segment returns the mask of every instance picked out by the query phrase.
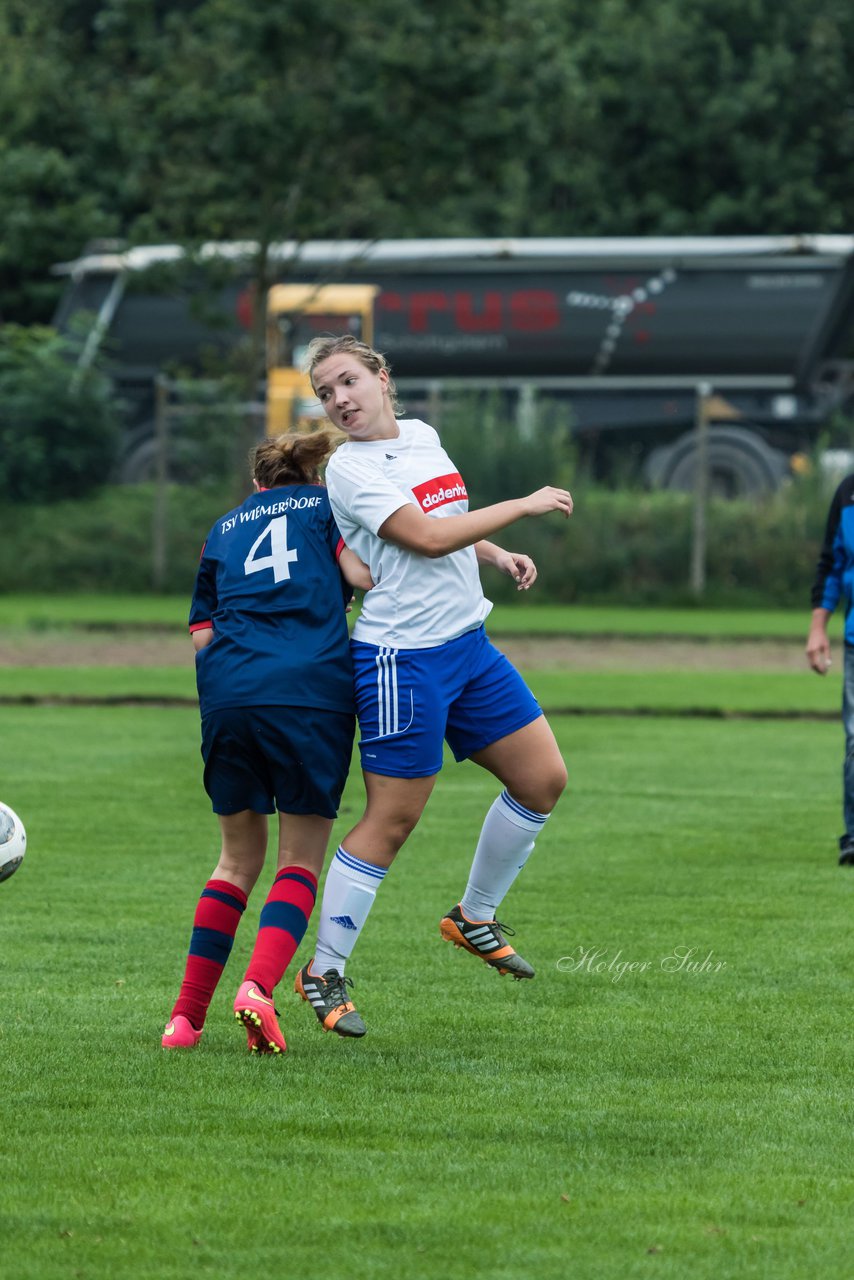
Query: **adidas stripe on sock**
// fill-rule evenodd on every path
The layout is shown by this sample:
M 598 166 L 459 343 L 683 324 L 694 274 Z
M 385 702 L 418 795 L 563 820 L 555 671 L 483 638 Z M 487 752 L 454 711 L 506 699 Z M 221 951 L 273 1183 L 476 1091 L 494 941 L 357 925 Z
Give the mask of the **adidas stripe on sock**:
M 329 868 L 324 886 L 315 956 L 311 964 L 311 972 L 321 975 L 333 968 L 343 975 L 346 963 L 364 926 L 380 885 L 388 870 L 351 855 L 340 845 Z
M 472 863 L 467 886 L 460 904 L 465 916 L 472 921 L 493 920 L 500 905 L 533 850 L 536 838 L 550 815 L 531 811 L 514 799 L 506 789 L 493 802 L 484 821 Z

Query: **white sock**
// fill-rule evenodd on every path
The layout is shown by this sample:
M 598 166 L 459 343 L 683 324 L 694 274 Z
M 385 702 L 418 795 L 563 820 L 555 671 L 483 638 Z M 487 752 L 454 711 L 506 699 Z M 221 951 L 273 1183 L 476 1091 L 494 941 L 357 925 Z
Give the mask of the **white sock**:
M 310 967 L 311 972 L 321 975 L 333 968 L 344 975 L 345 966 L 366 921 L 379 887 L 387 872 L 387 868 L 380 867 L 355 857 L 339 846 L 326 877 L 321 907 L 316 951 Z
M 529 810 L 513 799 L 505 789 L 492 805 L 485 818 L 471 867 L 468 883 L 460 905 L 466 917 L 475 921 L 495 919 L 497 910 L 533 850 L 536 837 L 542 829 L 549 815 Z

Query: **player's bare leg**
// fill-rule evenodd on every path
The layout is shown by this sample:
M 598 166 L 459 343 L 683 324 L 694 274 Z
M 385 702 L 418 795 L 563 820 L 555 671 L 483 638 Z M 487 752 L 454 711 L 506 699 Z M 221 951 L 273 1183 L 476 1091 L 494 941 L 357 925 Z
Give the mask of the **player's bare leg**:
M 293 815 L 279 812 L 277 872 L 288 866 L 298 866 L 309 870 L 316 878 L 320 878 L 334 821 L 315 815 Z
M 352 855 L 385 869 L 389 867 L 419 820 L 435 785 L 436 775 L 423 778 L 399 778 L 363 772 L 366 795 L 366 808 L 363 816 L 342 841 L 342 846 Z
M 268 831 L 268 820 L 266 815 L 248 809 L 235 814 L 218 815 L 221 832 L 221 851 L 218 863 L 212 875 L 213 879 L 226 880 L 242 889 L 247 896 L 251 893 L 263 869 L 267 849 Z
M 535 812 L 549 814 L 555 806 L 567 784 L 567 769 L 552 730 L 544 715 L 471 756 L 472 761 L 495 775 L 503 784 L 518 803 Z

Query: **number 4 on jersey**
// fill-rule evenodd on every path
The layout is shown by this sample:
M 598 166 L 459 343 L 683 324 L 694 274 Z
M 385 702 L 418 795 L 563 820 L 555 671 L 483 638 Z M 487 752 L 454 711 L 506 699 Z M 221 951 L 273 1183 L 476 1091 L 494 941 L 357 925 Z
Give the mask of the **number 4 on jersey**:
M 298 560 L 298 552 L 294 549 L 290 549 L 287 544 L 287 516 L 283 515 L 272 520 L 259 535 L 253 544 L 244 562 L 244 570 L 246 575 L 272 568 L 275 583 L 290 579 L 290 564 Z M 256 554 L 268 535 L 270 539 L 270 554 L 261 556 Z

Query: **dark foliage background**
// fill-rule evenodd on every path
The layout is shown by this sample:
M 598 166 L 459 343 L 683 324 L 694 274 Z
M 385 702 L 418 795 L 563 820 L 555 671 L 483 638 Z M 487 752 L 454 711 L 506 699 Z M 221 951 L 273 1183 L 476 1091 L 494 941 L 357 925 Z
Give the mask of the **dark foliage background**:
M 0 487 L 8 503 L 15 504 L 85 496 L 110 476 L 118 444 L 119 420 L 111 382 L 99 366 L 79 367 L 80 341 L 40 326 L 25 327 L 7 324 L 0 329 Z
M 272 240 L 332 237 L 720 234 L 850 230 L 854 165 L 854 7 L 842 0 L 508 0 L 367 0 L 356 7 L 333 0 L 280 0 L 252 5 L 237 0 L 0 0 L 0 317 L 24 323 L 49 320 L 59 289 L 50 265 L 75 256 L 93 236 L 143 242 L 252 238 L 260 243 L 257 277 L 264 284 L 266 246 Z
M 36 327 L 49 321 L 63 284 L 50 269 L 104 236 L 125 244 L 176 241 L 192 249 L 213 238 L 255 241 L 256 322 L 241 395 L 249 399 L 260 361 L 268 247 L 274 240 L 352 237 L 745 234 L 850 231 L 854 191 L 854 8 L 841 0 L 457 0 L 367 0 L 356 7 L 333 0 L 169 0 L 0 0 L 0 401 L 0 474 L 7 498 L 27 502 L 27 537 L 20 508 L 1 509 L 3 587 L 144 587 L 149 579 L 152 489 L 100 491 L 88 502 L 45 507 L 40 500 L 81 495 L 109 474 L 116 417 L 103 371 L 95 366 L 73 385 L 64 375 L 71 354 L 63 341 Z M 440 425 L 478 504 L 558 478 L 573 482 L 584 517 L 563 530 L 545 524 L 518 531 L 540 562 L 544 592 L 555 599 L 665 600 L 684 591 L 691 514 L 686 500 L 670 495 L 604 494 L 586 485 L 560 421 L 533 441 L 512 440 L 486 405 L 476 434 L 451 414 Z M 709 597 L 803 603 L 829 494 L 798 482 L 767 506 L 714 506 L 710 534 Z M 187 590 L 203 531 L 234 494 L 200 485 L 169 505 L 171 587 Z M 202 428 L 203 459 L 231 447 Z

